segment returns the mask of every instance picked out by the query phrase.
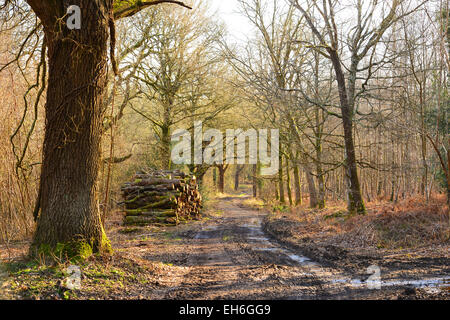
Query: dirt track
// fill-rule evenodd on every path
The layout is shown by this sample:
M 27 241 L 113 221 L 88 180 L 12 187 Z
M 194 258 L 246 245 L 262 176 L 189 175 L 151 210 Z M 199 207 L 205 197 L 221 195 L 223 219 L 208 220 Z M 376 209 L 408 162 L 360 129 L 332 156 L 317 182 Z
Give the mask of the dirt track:
M 151 299 L 279 299 L 287 300 L 296 299 L 391 299 L 414 298 L 445 298 L 448 289 L 443 289 L 442 278 L 423 282 L 409 282 L 405 279 L 399 279 L 401 283 L 391 282 L 382 283 L 382 289 L 369 289 L 367 281 L 370 275 L 364 270 L 353 276 L 337 268 L 328 268 L 305 257 L 298 250 L 286 248 L 263 232 L 262 223 L 267 214 L 242 207 L 242 198 L 222 198 L 218 208 L 222 215 L 179 231 L 177 235 L 178 239 L 177 243 L 164 243 L 158 248 L 153 248 L 157 254 L 151 253 L 142 248 L 143 254 L 142 258 L 148 261 L 162 261 L 170 266 L 170 270 L 158 276 L 158 289 L 149 294 Z M 420 290 L 414 288 L 421 285 Z

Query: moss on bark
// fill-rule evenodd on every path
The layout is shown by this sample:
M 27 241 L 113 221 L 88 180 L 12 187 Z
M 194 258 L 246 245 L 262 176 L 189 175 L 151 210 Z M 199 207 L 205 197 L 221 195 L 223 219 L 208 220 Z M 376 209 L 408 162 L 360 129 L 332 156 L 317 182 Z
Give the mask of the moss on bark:
M 36 258 L 43 259 L 46 261 L 62 261 L 79 262 L 84 261 L 91 257 L 93 254 L 104 255 L 111 255 L 113 251 L 111 244 L 103 228 L 102 231 L 102 237 L 101 241 L 85 240 L 75 240 L 62 243 L 58 243 L 54 246 L 46 244 L 42 244 L 38 247 L 32 246 L 30 249 L 30 256 Z

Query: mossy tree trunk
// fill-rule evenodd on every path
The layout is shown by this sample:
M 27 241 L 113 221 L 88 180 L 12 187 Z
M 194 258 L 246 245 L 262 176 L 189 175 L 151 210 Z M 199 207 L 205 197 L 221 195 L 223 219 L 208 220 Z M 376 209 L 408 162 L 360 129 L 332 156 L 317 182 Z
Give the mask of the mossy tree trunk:
M 64 23 L 64 17 L 67 9 L 62 1 L 55 5 L 53 1 L 27 1 L 31 6 L 43 23 L 48 52 L 49 73 L 47 99 L 45 107 L 46 127 L 43 154 L 43 162 L 40 185 L 40 214 L 37 219 L 37 226 L 30 253 L 35 254 L 39 248 L 54 248 L 59 244 L 81 242 L 89 244 L 94 252 L 110 247 L 102 226 L 96 195 L 96 185 L 99 169 L 101 131 L 103 116 L 103 98 L 107 80 L 107 46 L 109 34 L 109 20 L 112 2 L 103 0 L 74 0 L 69 4 L 81 7 L 82 26 L 81 30 L 69 30 Z
M 213 169 L 213 181 L 214 189 L 217 190 L 217 169 L 215 166 Z

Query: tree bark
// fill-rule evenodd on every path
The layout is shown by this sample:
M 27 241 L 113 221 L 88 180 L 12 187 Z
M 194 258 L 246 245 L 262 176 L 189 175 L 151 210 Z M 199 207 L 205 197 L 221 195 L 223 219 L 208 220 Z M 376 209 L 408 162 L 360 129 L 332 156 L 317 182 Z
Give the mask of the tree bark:
M 314 177 L 308 164 L 303 167 L 305 168 L 306 176 L 310 198 L 310 208 L 316 208 L 318 204 L 317 195 L 314 179 Z
M 301 179 L 298 166 L 296 164 L 294 167 L 294 176 L 295 194 L 295 205 L 298 206 L 302 204 L 301 184 Z
M 326 204 L 326 200 L 325 179 L 322 164 L 322 145 L 321 138 L 318 138 L 316 144 L 317 142 L 316 149 L 316 156 L 317 160 L 316 163 L 316 168 L 318 187 L 318 200 L 317 205 L 319 209 L 321 209 L 325 208 Z
M 447 182 L 447 205 L 449 205 L 450 207 L 450 150 L 447 150 L 447 172 L 446 170 L 445 175 Z M 449 146 L 450 144 L 450 138 L 448 138 L 449 142 Z M 445 167 L 444 170 L 445 172 Z
M 286 158 L 286 172 L 287 176 L 286 183 L 287 190 L 289 203 L 291 207 L 293 206 L 293 202 L 291 184 L 290 172 L 289 161 L 287 157 Z
M 56 5 L 51 1 L 30 1 L 29 3 L 43 23 L 48 51 L 49 73 L 47 99 L 45 107 L 46 127 L 43 152 L 43 162 L 40 185 L 41 192 L 40 203 L 41 212 L 37 220 L 37 226 L 30 253 L 35 254 L 44 246 L 53 248 L 58 245 L 81 241 L 89 244 L 95 253 L 110 247 L 103 229 L 97 203 L 96 184 L 99 170 L 101 130 L 103 115 L 103 98 L 107 80 L 107 47 L 109 32 L 110 1 L 92 0 L 74 0 L 71 4 L 78 5 L 82 11 L 82 29 L 70 31 L 56 17 L 63 17 L 66 12 L 63 3 Z
M 346 165 L 348 188 L 348 210 L 350 215 L 357 214 L 366 214 L 366 208 L 361 194 L 361 190 L 358 175 L 356 158 L 353 135 L 353 105 L 349 100 L 349 96 L 347 92 L 347 88 L 346 81 L 340 60 L 337 51 L 333 50 L 329 50 L 330 56 L 336 74 L 336 78 L 338 85 L 342 118 L 344 131 L 344 135 L 346 159 Z M 353 61 L 352 69 L 357 69 L 357 65 L 355 61 Z
M 160 129 L 162 130 L 161 135 L 161 153 L 162 165 L 162 169 L 166 170 L 170 170 L 171 168 L 171 142 L 170 127 L 169 125 L 165 125 Z
M 234 189 L 236 192 L 239 188 L 240 180 L 240 175 L 244 168 L 244 166 L 238 165 L 236 167 L 235 176 L 234 185 Z
M 279 199 L 280 203 L 284 204 L 286 202 L 285 199 L 285 195 L 283 177 L 284 173 L 283 172 L 283 158 L 281 152 L 279 157 L 280 161 L 280 165 L 278 181 L 279 193 Z
M 447 186 L 447 204 L 450 208 L 450 150 L 447 150 L 447 170 L 446 172 L 444 167 L 443 169 L 445 173 L 445 174 Z M 448 139 L 449 144 L 450 146 L 450 136 Z
M 213 181 L 214 189 L 217 190 L 217 169 L 215 166 L 213 169 Z
M 316 168 L 318 187 L 318 208 L 321 209 L 325 208 L 326 196 L 325 183 L 325 179 L 322 165 L 323 147 L 323 143 L 322 138 L 323 138 L 325 118 L 324 117 L 324 111 L 316 107 L 315 114 L 315 118 L 316 126 L 314 130 L 315 136 Z M 315 67 L 314 68 L 314 90 L 317 101 L 320 101 L 320 83 L 319 79 L 320 75 L 320 55 L 317 51 L 314 54 Z
M 256 164 L 252 166 L 253 178 L 252 188 L 253 194 L 253 198 L 257 198 L 258 190 L 258 164 L 257 166 Z
M 218 165 L 217 167 L 219 171 L 218 188 L 219 193 L 224 193 L 225 175 L 226 169 L 227 171 L 227 166 L 223 165 Z
M 276 180 L 274 180 L 274 187 L 275 197 L 276 201 L 279 201 L 280 197 L 279 196 L 278 181 Z

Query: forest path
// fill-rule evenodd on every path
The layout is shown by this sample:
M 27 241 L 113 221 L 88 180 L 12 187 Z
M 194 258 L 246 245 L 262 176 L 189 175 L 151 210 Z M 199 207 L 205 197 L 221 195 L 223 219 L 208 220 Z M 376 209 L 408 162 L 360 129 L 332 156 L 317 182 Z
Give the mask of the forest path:
M 296 252 L 286 248 L 265 234 L 262 225 L 267 213 L 243 207 L 243 202 L 247 197 L 238 196 L 219 199 L 217 210 L 222 214 L 184 233 L 182 237 L 182 254 L 173 262 L 174 268 L 167 277 L 160 278 L 161 288 L 151 293 L 152 299 L 281 299 L 285 300 L 310 299 L 339 299 L 378 295 L 374 290 L 368 290 L 367 285 L 359 280 L 353 280 L 348 276 L 339 271 L 324 267 Z

